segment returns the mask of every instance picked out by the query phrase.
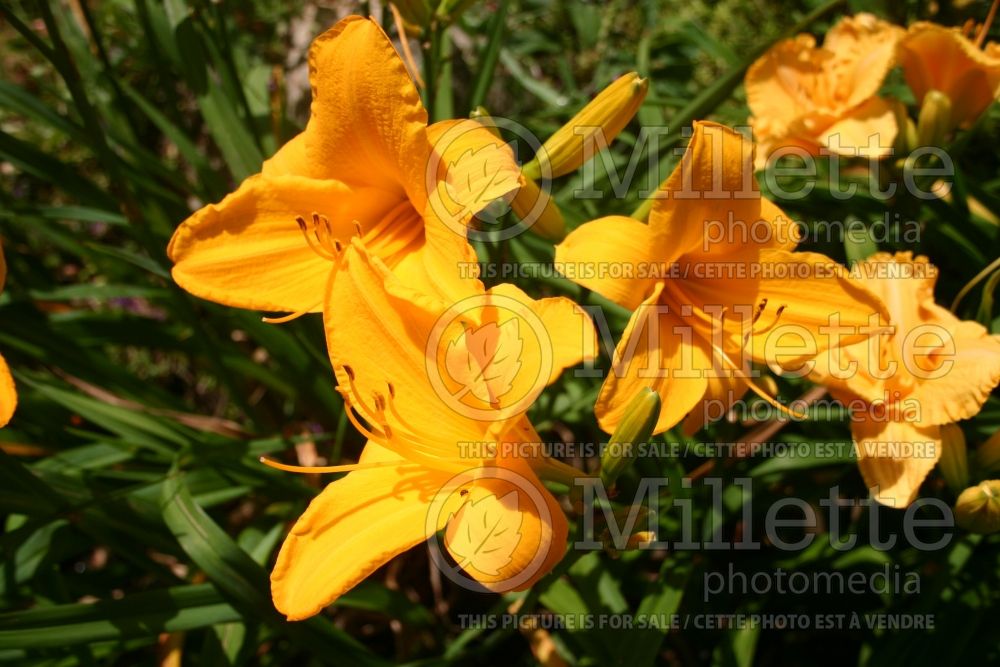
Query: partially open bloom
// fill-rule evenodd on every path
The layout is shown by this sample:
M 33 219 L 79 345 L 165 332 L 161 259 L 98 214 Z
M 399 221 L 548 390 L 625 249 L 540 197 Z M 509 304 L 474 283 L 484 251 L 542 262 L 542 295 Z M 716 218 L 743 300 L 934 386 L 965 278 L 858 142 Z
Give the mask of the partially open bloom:
M 930 91 L 938 91 L 950 99 L 950 127 L 969 127 L 992 102 L 1000 96 L 1000 44 L 993 42 L 983 43 L 982 37 L 973 42 L 959 28 L 950 28 L 928 22 L 919 22 L 910 26 L 906 34 L 898 43 L 898 58 L 908 85 L 921 105 Z M 979 34 L 985 37 L 985 27 Z
M 744 356 L 768 363 L 811 357 L 837 341 L 823 331 L 835 316 L 849 331 L 839 342 L 866 338 L 870 316 L 884 309 L 875 297 L 846 278 L 843 268 L 820 254 L 792 251 L 799 238 L 795 224 L 760 194 L 752 175 L 753 145 L 738 133 L 715 123 L 699 122 L 682 160 L 656 194 L 648 225 L 628 217 L 612 216 L 585 223 L 556 248 L 556 260 L 571 279 L 634 312 L 616 349 L 613 364 L 595 405 L 600 427 L 610 433 L 618 424 L 629 400 L 646 386 L 660 394 L 663 406 L 655 432 L 663 432 L 688 416 L 687 429 L 695 430 L 706 421 L 704 411 L 694 409 L 709 401 L 730 406 L 749 388 L 762 393 L 749 379 Z
M 0 354 L 0 427 L 4 426 L 8 423 L 12 416 L 16 407 L 17 401 L 17 397 L 12 376 L 4 358 Z M 2 293 L 7 273 L 5 260 L 2 249 L 0 247 L 0 293 Z
M 644 100 L 648 89 L 648 80 L 642 78 L 634 71 L 618 78 L 603 90 L 577 114 L 545 141 L 538 153 L 524 168 L 533 177 L 549 173 L 553 178 L 570 173 L 579 167 L 599 149 L 611 143 L 632 119 Z
M 427 114 L 399 56 L 376 22 L 356 16 L 344 19 L 313 42 L 309 55 L 313 99 L 308 126 L 263 164 L 261 173 L 250 177 L 221 202 L 198 210 L 177 229 L 167 251 L 175 264 L 172 275 L 178 284 L 199 297 L 242 308 L 293 313 L 315 312 L 321 309 L 325 284 L 343 245 L 354 235 L 362 237 L 370 249 L 407 280 L 437 294 L 448 295 L 457 264 L 471 252 L 460 230 L 428 229 L 424 222 L 428 209 L 466 221 L 493 200 L 517 188 L 520 176 L 511 151 L 486 129 L 471 120 L 427 124 Z
M 352 472 L 328 485 L 297 522 L 280 551 L 272 577 L 272 593 L 277 608 L 293 620 L 315 614 L 394 556 L 444 530 L 445 547 L 464 574 L 492 591 L 521 590 L 545 574 L 564 554 L 567 531 L 565 515 L 538 477 L 569 479 L 576 471 L 541 454 L 538 436 L 524 414 L 527 395 L 551 382 L 562 369 L 596 353 L 596 333 L 583 311 L 565 298 L 533 300 L 508 284 L 485 292 L 478 280 L 467 280 L 468 300 L 453 306 L 412 288 L 356 239 L 345 253 L 343 269 L 332 279 L 326 298 L 336 305 L 326 323 L 331 358 L 350 419 L 369 439 L 358 465 L 333 468 Z
M 942 426 L 977 415 L 992 389 L 1000 382 L 1000 336 L 992 335 L 978 323 L 960 320 L 933 300 L 936 269 L 923 257 L 913 258 L 910 253 L 876 254 L 855 267 L 864 285 L 880 297 L 888 307 L 892 330 L 865 341 L 842 348 L 818 360 L 812 377 L 827 386 L 833 396 L 844 403 L 863 402 L 867 410 L 852 410 L 852 431 L 861 472 L 875 499 L 888 506 L 905 507 L 917 497 L 920 485 L 942 456 Z
M 540 178 L 556 178 L 574 171 L 612 142 L 631 120 L 642 104 L 648 90 L 648 80 L 642 78 L 634 71 L 616 79 L 547 140 L 543 144 L 532 160 L 523 166 L 523 184 L 510 204 L 522 220 L 531 219 L 533 231 L 552 239 L 561 240 L 565 233 L 564 220 L 558 207 L 536 182 Z
M 785 147 L 819 156 L 821 149 L 848 156 L 880 157 L 889 153 L 898 132 L 893 103 L 876 95 L 895 60 L 895 44 L 905 31 L 866 13 L 841 19 L 828 31 L 822 47 L 817 47 L 814 36 L 805 34 L 779 42 L 754 63 L 746 73 L 745 83 L 755 137 L 761 147 L 758 156 L 761 168 L 771 155 Z

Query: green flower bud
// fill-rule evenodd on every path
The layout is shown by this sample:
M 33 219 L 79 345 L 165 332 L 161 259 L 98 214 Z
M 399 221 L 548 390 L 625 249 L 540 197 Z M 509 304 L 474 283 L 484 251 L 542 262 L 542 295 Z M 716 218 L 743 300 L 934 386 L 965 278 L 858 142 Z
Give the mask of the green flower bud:
M 635 115 L 645 98 L 650 84 L 633 71 L 618 78 L 600 93 L 567 123 L 553 134 L 543 145 L 533 160 L 524 166 L 524 175 L 536 179 L 544 174 L 553 178 L 572 172 L 605 146 L 598 143 L 600 139 L 597 135 L 602 134 L 605 142 L 609 145 Z
M 931 90 L 925 96 L 919 112 L 917 127 L 917 142 L 919 146 L 941 146 L 952 127 L 951 122 L 951 99 L 941 91 Z
M 541 189 L 533 179 L 526 176 L 523 183 L 511 202 L 511 206 L 515 213 L 525 224 L 529 224 L 532 231 L 546 239 L 557 242 L 562 240 L 565 236 L 565 221 L 560 209 L 550 194 Z
M 1000 480 L 986 480 L 976 486 L 968 488 L 960 494 L 954 508 L 956 521 L 959 526 L 973 533 L 991 533 L 1000 530 Z
M 606 488 L 612 487 L 619 476 L 632 462 L 636 454 L 637 444 L 649 441 L 660 414 L 661 402 L 659 395 L 650 388 L 643 388 L 630 402 L 621 421 L 615 430 L 602 456 L 600 477 Z
M 984 474 L 1000 467 L 1000 429 L 977 448 L 975 453 L 977 466 Z

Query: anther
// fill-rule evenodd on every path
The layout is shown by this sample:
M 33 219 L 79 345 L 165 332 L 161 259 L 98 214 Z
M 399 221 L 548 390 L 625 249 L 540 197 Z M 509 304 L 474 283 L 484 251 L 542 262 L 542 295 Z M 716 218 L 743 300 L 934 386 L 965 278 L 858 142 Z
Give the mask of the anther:
M 318 255 L 322 258 L 332 262 L 338 261 L 337 255 L 330 250 L 327 246 L 320 238 L 318 233 L 317 218 L 317 214 L 313 213 L 313 233 L 310 235 L 309 224 L 302 216 L 297 216 L 295 220 L 301 231 L 309 247 Z
M 763 298 L 758 304 L 752 317 L 751 320 L 752 323 L 756 323 L 762 314 L 766 307 L 768 302 L 768 298 Z

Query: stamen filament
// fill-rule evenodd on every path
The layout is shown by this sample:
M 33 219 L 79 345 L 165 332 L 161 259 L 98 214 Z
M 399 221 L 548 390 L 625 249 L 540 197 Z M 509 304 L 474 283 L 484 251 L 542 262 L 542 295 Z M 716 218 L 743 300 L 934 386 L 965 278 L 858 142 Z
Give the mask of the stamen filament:
M 983 280 L 991 274 L 995 270 L 1000 267 L 1000 256 L 992 262 L 967 283 L 959 292 L 956 296 L 951 305 L 950 309 L 954 314 L 963 298 Z
M 390 399 L 387 401 L 389 414 L 401 424 L 406 429 L 411 432 L 416 432 L 416 429 L 411 426 L 408 422 L 396 408 L 394 400 L 394 393 L 390 393 Z
M 349 401 L 345 400 L 345 412 L 347 417 L 350 422 L 365 438 L 380 443 L 378 444 L 388 445 L 388 436 L 382 432 L 378 432 L 374 429 L 364 426 L 360 421 L 356 412 L 357 408 Z
M 297 216 L 295 220 L 303 234 L 308 245 L 318 256 L 331 262 L 336 261 L 337 257 L 331 253 L 319 243 L 318 239 L 314 240 L 313 236 L 309 232 L 309 225 L 303 217 Z
M 418 440 L 406 434 L 399 434 L 388 428 L 388 424 L 379 425 L 386 431 L 381 431 L 374 427 L 375 422 L 371 422 L 369 419 L 349 397 L 345 396 L 346 415 L 351 424 L 368 440 L 372 440 L 394 451 L 399 451 L 394 441 L 401 441 L 413 448 L 419 453 L 434 458 L 435 450 Z M 372 426 L 366 426 L 361 423 L 359 416 L 366 421 L 369 421 Z
M 786 307 L 785 303 L 776 310 L 774 319 L 771 323 L 764 327 L 756 329 L 751 329 L 751 335 L 757 335 L 764 334 L 770 332 L 779 322 L 782 314 Z
M 975 43 L 976 48 L 983 48 L 984 42 L 993 21 L 996 15 L 1000 0 L 994 0 L 986 18 L 978 33 Z
M 405 24 L 403 18 L 394 2 L 388 3 L 399 38 L 400 43 L 408 69 L 419 88 L 423 89 L 426 87 L 421 75 L 420 70 L 417 66 L 410 48 L 408 36 L 405 31 Z
M 284 316 L 278 317 L 262 317 L 262 321 L 269 324 L 283 324 L 313 312 L 316 307 L 320 306 L 323 303 L 322 300 L 317 302 L 308 308 L 300 311 L 294 312 Z
M 340 243 L 333 235 L 329 220 L 327 217 L 314 213 L 313 216 L 314 233 L 318 242 L 327 252 L 335 257 L 339 257 L 341 249 Z
M 729 364 L 735 372 L 734 377 L 745 380 L 749 388 L 756 394 L 780 412 L 795 419 L 802 420 L 806 419 L 808 415 L 804 413 L 800 413 L 793 410 L 782 404 L 761 388 L 751 379 L 751 375 L 745 372 L 732 361 L 728 354 L 717 345 L 712 342 L 712 347 L 715 352 L 720 355 L 723 361 Z

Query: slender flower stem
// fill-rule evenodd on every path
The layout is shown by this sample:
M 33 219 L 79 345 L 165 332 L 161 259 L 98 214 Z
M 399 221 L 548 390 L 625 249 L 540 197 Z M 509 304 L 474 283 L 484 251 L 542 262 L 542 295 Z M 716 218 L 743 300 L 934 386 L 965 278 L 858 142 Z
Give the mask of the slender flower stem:
M 1000 0 L 994 0 L 987 16 L 979 32 L 975 41 L 975 46 L 981 49 L 985 43 L 985 39 L 996 15 Z
M 996 269 L 1000 268 L 1000 258 L 997 258 L 981 271 L 960 290 L 951 304 L 950 310 L 955 313 L 960 303 L 965 296 Z

